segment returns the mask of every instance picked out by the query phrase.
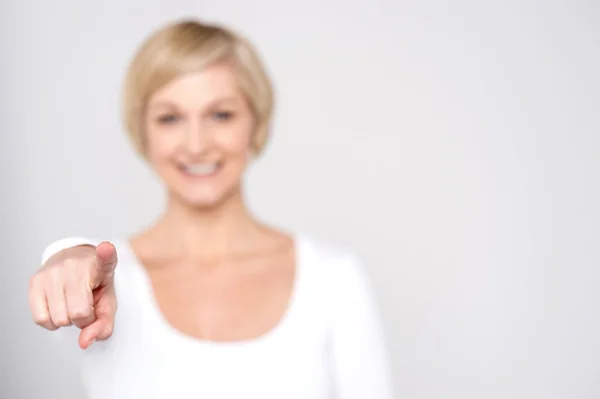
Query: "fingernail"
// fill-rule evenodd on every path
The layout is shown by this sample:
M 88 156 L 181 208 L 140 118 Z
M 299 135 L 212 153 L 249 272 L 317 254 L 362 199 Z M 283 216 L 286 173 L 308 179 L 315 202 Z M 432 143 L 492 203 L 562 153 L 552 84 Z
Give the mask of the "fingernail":
M 96 339 L 92 339 L 89 344 L 88 347 L 88 348 L 92 346 L 92 343 L 93 345 L 96 341 Z

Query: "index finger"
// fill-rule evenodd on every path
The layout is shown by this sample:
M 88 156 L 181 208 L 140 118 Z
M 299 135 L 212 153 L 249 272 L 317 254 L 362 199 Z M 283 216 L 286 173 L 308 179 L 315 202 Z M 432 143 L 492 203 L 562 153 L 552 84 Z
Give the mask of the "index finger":
M 97 278 L 102 279 L 112 277 L 115 269 L 118 262 L 118 258 L 116 249 L 112 243 L 106 242 L 102 242 L 96 247 L 97 269 Z

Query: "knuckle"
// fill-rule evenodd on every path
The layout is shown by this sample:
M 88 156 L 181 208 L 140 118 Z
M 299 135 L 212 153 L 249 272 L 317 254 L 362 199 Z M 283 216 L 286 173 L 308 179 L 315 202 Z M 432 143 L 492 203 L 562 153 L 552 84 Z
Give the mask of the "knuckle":
M 110 322 L 112 323 L 107 323 L 107 324 L 104 330 L 103 338 L 107 339 L 108 338 L 112 336 L 114 332 L 114 323 Z
M 29 290 L 30 292 L 34 291 L 38 291 L 42 287 L 43 283 L 43 273 L 39 272 L 35 274 L 29 279 Z
M 92 314 L 91 309 L 89 309 L 82 307 L 78 307 L 71 310 L 69 310 L 69 318 L 72 320 L 76 320 L 88 318 Z
M 78 270 L 78 265 L 81 261 L 75 258 L 72 257 L 66 258 L 63 263 L 63 269 L 69 273 L 71 273 L 77 270 Z
M 50 319 L 48 315 L 34 314 L 33 315 L 33 321 L 38 325 L 43 326 L 50 323 Z
M 69 326 L 71 323 L 70 319 L 67 317 L 62 315 L 60 316 L 55 318 L 54 321 L 54 325 L 62 327 Z
M 50 315 L 51 322 L 55 325 L 60 327 L 65 326 L 67 326 L 71 324 L 71 320 L 69 318 L 65 309 L 61 307 L 54 307 L 56 308 L 51 308 Z
M 34 315 L 34 320 L 35 324 L 47 330 L 53 331 L 57 329 L 59 328 L 54 324 L 50 318 L 46 316 L 42 316 L 36 317 Z
M 47 272 L 49 281 L 50 280 L 55 283 L 63 280 L 64 276 L 63 267 L 62 265 L 58 265 L 51 267 L 47 270 Z

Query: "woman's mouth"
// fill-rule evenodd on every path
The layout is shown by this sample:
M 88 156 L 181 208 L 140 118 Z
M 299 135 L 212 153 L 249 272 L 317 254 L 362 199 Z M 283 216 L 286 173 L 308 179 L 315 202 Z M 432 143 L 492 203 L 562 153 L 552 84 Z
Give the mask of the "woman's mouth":
M 219 162 L 206 162 L 204 163 L 184 164 L 179 166 L 179 169 L 186 175 L 192 177 L 199 178 L 203 178 L 210 177 L 216 174 L 221 168 L 222 164 Z

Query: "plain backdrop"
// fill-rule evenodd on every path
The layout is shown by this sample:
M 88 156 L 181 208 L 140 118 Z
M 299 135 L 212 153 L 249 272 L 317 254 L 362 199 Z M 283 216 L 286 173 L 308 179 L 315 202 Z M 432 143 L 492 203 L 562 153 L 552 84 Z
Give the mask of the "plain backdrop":
M 73 354 L 30 320 L 26 289 L 45 245 L 60 237 L 81 235 L 107 240 L 129 234 L 150 222 L 162 207 L 162 188 L 132 150 L 120 125 L 120 90 L 125 68 L 137 46 L 151 31 L 174 18 L 193 17 L 224 23 L 247 35 L 256 44 L 272 76 L 278 97 L 272 139 L 264 157 L 251 168 L 246 191 L 253 210 L 270 223 L 358 250 L 377 291 L 385 324 L 398 399 L 489 398 L 591 399 L 600 397 L 600 209 L 600 4 L 595 1 L 479 1 L 307 0 L 299 1 L 187 0 L 69 1 L 22 0 L 0 2 L 0 161 L 2 181 L 0 295 L 2 310 L 0 398 L 83 398 Z

